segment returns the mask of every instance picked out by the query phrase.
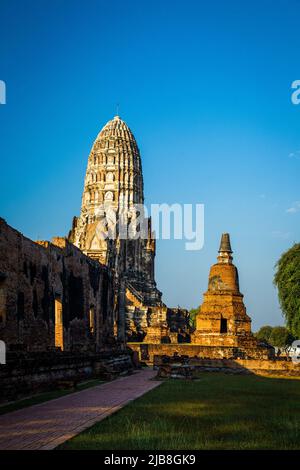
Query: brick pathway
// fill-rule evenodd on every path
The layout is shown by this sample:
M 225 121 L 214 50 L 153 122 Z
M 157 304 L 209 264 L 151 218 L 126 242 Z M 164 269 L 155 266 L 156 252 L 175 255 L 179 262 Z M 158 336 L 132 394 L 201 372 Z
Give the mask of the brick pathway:
M 119 379 L 43 403 L 5 414 L 0 417 L 0 450 L 11 449 L 24 450 L 29 449 L 50 450 L 118 410 L 131 401 L 139 397 L 148 391 L 158 386 L 161 382 L 149 380 L 156 375 L 155 371 L 146 369 L 129 376 L 119 378 Z

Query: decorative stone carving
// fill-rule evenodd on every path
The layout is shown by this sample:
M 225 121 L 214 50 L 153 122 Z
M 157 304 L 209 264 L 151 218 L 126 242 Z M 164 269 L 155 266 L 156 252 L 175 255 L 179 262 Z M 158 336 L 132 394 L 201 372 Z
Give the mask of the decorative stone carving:
M 126 293 L 131 292 L 130 296 L 126 296 L 127 307 L 131 305 L 132 299 L 143 299 L 139 311 L 135 313 L 136 322 L 144 326 L 142 335 L 146 336 L 147 324 L 147 316 L 156 315 L 155 311 L 148 311 L 149 307 L 162 306 L 160 291 L 156 287 L 154 275 L 155 242 L 151 227 L 151 219 L 144 219 L 148 232 L 148 238 L 144 239 L 128 240 L 120 239 L 118 233 L 115 240 L 106 239 L 99 241 L 99 224 L 104 216 L 109 219 L 109 210 L 114 210 L 116 220 L 121 214 L 135 214 L 134 204 L 144 204 L 142 167 L 140 153 L 135 138 L 127 125 L 119 116 L 115 117 L 105 125 L 98 135 L 93 145 L 88 161 L 83 194 L 81 212 L 80 216 L 74 218 L 73 227 L 69 235 L 69 239 L 86 254 L 113 269 L 115 274 L 116 283 L 115 290 L 118 291 L 121 279 L 125 279 L 126 285 Z M 133 324 L 128 318 L 127 325 Z M 131 316 L 130 308 L 126 310 Z M 140 314 L 141 320 L 136 319 Z M 102 176 L 96 178 L 94 175 Z
M 109 191 L 105 193 L 105 198 L 103 198 L 107 201 L 113 201 L 114 198 L 113 193 L 114 192 Z

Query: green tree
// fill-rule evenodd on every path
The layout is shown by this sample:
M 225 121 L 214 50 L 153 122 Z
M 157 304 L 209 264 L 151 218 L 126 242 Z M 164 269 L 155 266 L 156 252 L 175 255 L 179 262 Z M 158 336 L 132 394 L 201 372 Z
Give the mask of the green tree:
M 273 327 L 268 325 L 265 325 L 260 328 L 258 332 L 255 333 L 255 337 L 259 340 L 262 341 L 269 342 L 270 337 L 273 329 Z
M 274 283 L 278 290 L 278 295 L 281 308 L 286 321 L 287 328 L 296 338 L 300 337 L 300 243 L 296 244 L 281 256 L 276 265 L 276 270 L 274 278 Z
M 285 327 L 281 326 L 275 326 L 272 330 L 269 340 L 270 344 L 275 347 L 282 348 L 286 348 L 291 345 L 295 338 L 291 334 Z
M 189 313 L 190 323 L 192 327 L 196 328 L 196 317 L 199 310 L 200 306 L 197 308 L 196 308 L 189 310 Z

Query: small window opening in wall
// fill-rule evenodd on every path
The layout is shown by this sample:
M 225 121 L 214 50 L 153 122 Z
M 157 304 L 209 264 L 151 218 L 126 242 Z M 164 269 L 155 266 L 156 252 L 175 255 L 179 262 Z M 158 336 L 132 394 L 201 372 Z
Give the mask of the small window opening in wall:
M 56 297 L 55 300 L 55 347 L 60 348 L 63 352 L 64 348 L 63 327 L 62 303 L 59 297 Z
M 18 292 L 17 301 L 17 317 L 18 321 L 24 320 L 25 310 L 25 300 L 24 293 L 22 292 Z
M 89 316 L 89 325 L 90 331 L 93 335 L 95 332 L 95 309 L 92 305 L 92 307 L 90 307 Z
M 227 333 L 227 319 L 223 318 L 221 318 L 220 332 L 223 333 Z
M 0 280 L 0 327 L 4 327 L 6 322 L 6 293 L 5 288 L 2 282 Z

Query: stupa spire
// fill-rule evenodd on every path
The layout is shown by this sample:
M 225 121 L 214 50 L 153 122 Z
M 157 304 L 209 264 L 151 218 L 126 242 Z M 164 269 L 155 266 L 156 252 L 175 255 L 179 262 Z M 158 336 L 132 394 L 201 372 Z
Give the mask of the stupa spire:
M 232 252 L 229 233 L 223 233 L 221 237 L 220 246 L 218 253 L 219 253 L 218 260 L 219 263 L 226 264 L 232 264 Z

